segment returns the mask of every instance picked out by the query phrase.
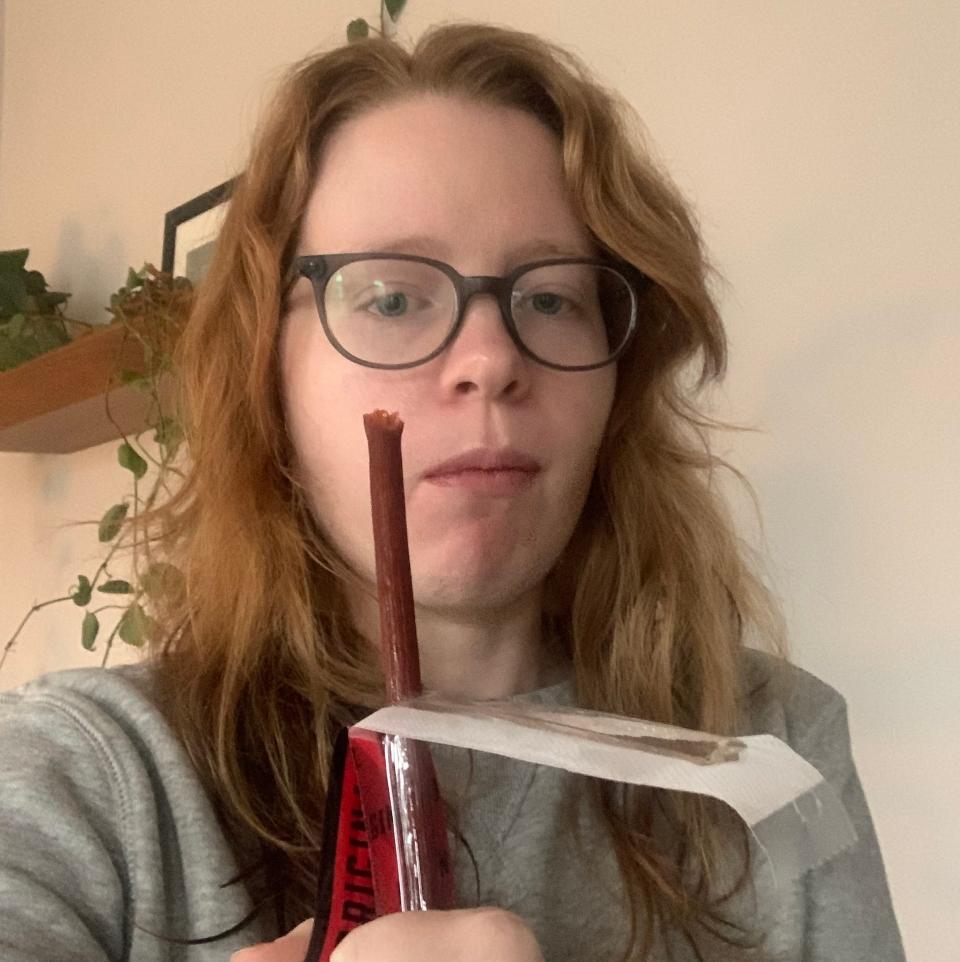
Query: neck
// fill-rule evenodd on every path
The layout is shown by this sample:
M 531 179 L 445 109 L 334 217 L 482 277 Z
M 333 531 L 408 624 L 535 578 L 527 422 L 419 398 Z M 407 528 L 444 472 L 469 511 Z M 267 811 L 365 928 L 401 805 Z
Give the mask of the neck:
M 439 608 L 418 605 L 415 609 L 422 678 L 425 689 L 454 697 L 482 699 L 504 698 L 559 682 L 565 675 L 564 664 L 551 639 L 543 639 L 541 595 L 536 591 L 504 607 L 495 609 Z M 379 614 L 375 598 L 365 597 L 352 605 L 357 626 L 365 637 L 379 644 Z

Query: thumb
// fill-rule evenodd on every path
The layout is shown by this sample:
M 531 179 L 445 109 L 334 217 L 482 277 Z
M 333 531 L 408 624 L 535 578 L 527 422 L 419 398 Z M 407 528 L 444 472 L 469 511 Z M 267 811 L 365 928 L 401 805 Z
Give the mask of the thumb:
M 230 962 L 303 962 L 313 929 L 313 919 L 309 917 L 292 930 L 274 941 L 251 946 L 234 953 L 230 957 Z
M 302 922 L 275 942 L 280 942 L 289 939 L 296 939 L 309 941 L 312 931 L 314 923 L 314 918 L 308 918 Z

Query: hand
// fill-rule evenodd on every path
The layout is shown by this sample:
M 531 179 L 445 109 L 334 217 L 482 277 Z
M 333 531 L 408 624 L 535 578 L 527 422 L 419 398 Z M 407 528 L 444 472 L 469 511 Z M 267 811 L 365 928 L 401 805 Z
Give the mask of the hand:
M 545 962 L 530 927 L 516 915 L 496 908 L 444 911 L 408 912 L 384 916 L 353 930 L 334 951 L 330 962 L 474 962 Z M 314 922 L 308 920 L 275 942 L 256 945 L 233 954 L 229 962 L 303 962 Z
M 230 956 L 230 962 L 304 962 L 313 927 L 313 918 L 301 923 L 288 933 L 273 942 L 257 944 L 237 951 Z

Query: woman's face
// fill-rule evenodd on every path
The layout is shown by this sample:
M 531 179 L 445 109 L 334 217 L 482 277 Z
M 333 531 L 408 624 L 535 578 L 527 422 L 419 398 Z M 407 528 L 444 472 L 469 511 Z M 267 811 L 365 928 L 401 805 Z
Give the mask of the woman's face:
M 536 592 L 569 539 L 585 501 L 615 389 L 614 365 L 587 372 L 566 372 L 546 368 L 520 354 L 503 325 L 498 304 L 491 295 L 476 295 L 469 303 L 460 335 L 441 355 L 418 367 L 393 371 L 361 367 L 338 353 L 324 335 L 309 282 L 301 277 L 293 292 L 281 339 L 283 393 L 288 429 L 296 450 L 298 474 L 321 526 L 348 562 L 371 584 L 375 577 L 366 438 L 362 415 L 378 408 L 398 413 L 405 424 L 402 440 L 407 518 L 413 583 L 417 604 L 440 610 L 473 611 L 511 605 Z M 547 128 L 522 112 L 427 94 L 366 113 L 338 129 L 327 144 L 306 211 L 298 254 L 376 251 L 425 255 L 447 262 L 464 275 L 503 275 L 521 263 L 554 256 L 594 256 L 596 250 L 566 197 L 558 144 Z M 539 465 L 536 471 L 469 472 L 430 478 L 435 465 L 478 448 L 495 454 L 509 447 Z

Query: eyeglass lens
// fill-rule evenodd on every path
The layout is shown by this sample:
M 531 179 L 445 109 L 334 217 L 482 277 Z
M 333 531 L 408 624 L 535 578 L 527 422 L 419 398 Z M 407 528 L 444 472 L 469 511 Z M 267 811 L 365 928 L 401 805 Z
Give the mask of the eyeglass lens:
M 376 364 L 403 364 L 425 359 L 441 346 L 455 324 L 458 298 L 452 279 L 432 265 L 410 260 L 371 259 L 353 261 L 336 271 L 325 286 L 323 310 L 330 333 L 344 350 L 362 360 Z M 520 338 L 530 352 L 550 364 L 575 367 L 603 363 L 620 349 L 630 330 L 632 299 L 628 283 L 616 270 L 602 266 L 572 263 L 539 266 L 523 273 L 515 281 L 511 295 L 511 315 Z

